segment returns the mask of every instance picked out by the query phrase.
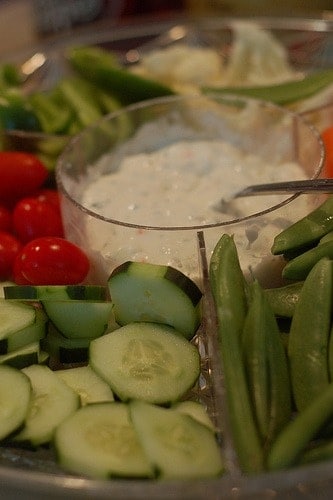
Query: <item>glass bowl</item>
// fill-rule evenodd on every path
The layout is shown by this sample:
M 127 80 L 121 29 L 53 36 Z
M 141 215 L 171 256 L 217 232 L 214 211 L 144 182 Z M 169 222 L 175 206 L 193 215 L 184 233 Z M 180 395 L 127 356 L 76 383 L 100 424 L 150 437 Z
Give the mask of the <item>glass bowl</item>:
M 71 140 L 58 159 L 56 167 L 56 180 L 61 197 L 62 210 L 66 237 L 83 248 L 88 254 L 92 264 L 87 282 L 104 283 L 114 267 L 127 260 L 133 260 L 172 265 L 198 281 L 198 251 L 196 241 L 198 231 L 204 231 L 208 256 L 223 232 L 234 233 L 244 270 L 264 277 L 263 267 L 273 235 L 310 210 L 319 201 L 315 195 L 270 195 L 245 198 L 230 202 L 225 213 L 221 209 L 221 198 L 227 199 L 235 192 L 248 184 L 315 177 L 320 174 L 324 155 L 321 140 L 315 129 L 295 114 L 268 103 L 250 99 L 213 94 L 209 96 L 181 96 L 156 99 L 135 104 L 109 115 Z

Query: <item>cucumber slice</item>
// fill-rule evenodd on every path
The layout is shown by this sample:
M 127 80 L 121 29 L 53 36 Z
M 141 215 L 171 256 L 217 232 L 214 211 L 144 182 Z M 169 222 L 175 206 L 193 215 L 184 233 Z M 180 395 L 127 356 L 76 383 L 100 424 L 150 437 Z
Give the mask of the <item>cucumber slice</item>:
M 0 399 L 1 403 L 0 422 L 0 440 L 3 440 L 22 426 L 27 414 L 30 402 L 31 392 L 31 386 L 29 378 L 23 373 L 21 371 L 6 365 L 0 365 Z
M 108 297 L 108 289 L 106 286 L 92 285 L 54 285 L 50 286 L 44 285 L 37 286 L 29 285 L 17 285 L 13 286 L 4 286 L 4 295 L 6 299 L 11 299 L 28 301 L 51 300 L 71 300 L 105 301 Z
M 200 323 L 200 302 L 202 293 L 194 282 L 180 271 L 169 266 L 129 261 L 114 269 L 108 280 L 108 285 L 112 301 L 114 305 L 114 315 L 118 324 L 123 325 L 137 321 L 162 323 L 172 326 L 189 339 L 193 337 Z
M 131 419 L 139 439 L 146 454 L 150 459 L 153 467 L 157 470 L 160 477 L 167 479 L 182 479 L 215 477 L 223 473 L 223 466 L 221 454 L 214 433 L 204 425 L 199 423 L 189 416 L 175 410 L 158 407 L 142 401 L 133 401 L 129 404 Z
M 79 396 L 61 380 L 56 375 L 51 369 L 44 365 L 32 365 L 23 369 L 22 372 L 29 377 L 33 390 L 31 403 L 25 421 L 23 429 L 13 437 L 13 442 L 36 447 L 50 442 L 58 425 L 79 407 Z
M 45 313 L 42 309 L 36 308 L 35 311 L 35 322 L 23 328 L 10 334 L 5 338 L 0 338 L 0 354 L 6 354 L 17 350 L 28 345 L 40 340 L 45 336 L 46 330 L 47 317 Z
M 42 349 L 47 352 L 50 356 L 52 358 L 61 364 L 87 363 L 89 356 L 89 346 L 92 339 L 86 338 L 76 338 L 70 339 L 64 336 L 51 324 L 49 324 L 47 334 L 41 342 Z
M 164 404 L 177 401 L 194 385 L 199 376 L 200 370 L 200 358 L 197 348 L 170 326 L 151 323 L 133 323 L 122 327 L 99 338 L 92 341 L 90 345 L 89 356 L 90 365 L 110 386 L 113 391 L 121 400 L 140 399 L 155 403 Z
M 112 302 L 68 301 L 47 300 L 49 301 L 42 301 L 43 306 L 49 318 L 59 331 L 65 336 L 69 338 L 95 338 L 100 336 L 105 333 L 112 315 Z
M 18 369 L 22 369 L 29 366 L 33 364 L 39 363 L 40 355 L 40 344 L 38 340 L 16 350 L 0 356 L 0 365 L 8 365 Z
M 55 371 L 56 375 L 70 387 L 80 396 L 81 406 L 85 406 L 87 404 L 100 402 L 113 401 L 114 397 L 109 385 L 89 366 L 83 366 L 66 369 L 63 369 Z
M 93 478 L 126 477 L 152 477 L 153 473 L 150 465 L 143 451 L 129 418 L 128 407 L 125 403 L 112 402 L 108 403 L 97 403 L 82 407 L 57 427 L 55 432 L 54 441 L 58 462 L 63 468 L 72 472 L 86 475 Z
M 171 408 L 183 414 L 190 416 L 198 422 L 208 427 L 212 432 L 216 432 L 216 428 L 214 424 L 203 405 L 195 401 L 189 400 L 181 401 L 171 406 L 173 407 Z
M 0 299 L 0 339 L 6 338 L 10 335 L 34 323 L 36 318 L 35 308 L 29 305 L 20 302 L 10 303 L 4 299 Z

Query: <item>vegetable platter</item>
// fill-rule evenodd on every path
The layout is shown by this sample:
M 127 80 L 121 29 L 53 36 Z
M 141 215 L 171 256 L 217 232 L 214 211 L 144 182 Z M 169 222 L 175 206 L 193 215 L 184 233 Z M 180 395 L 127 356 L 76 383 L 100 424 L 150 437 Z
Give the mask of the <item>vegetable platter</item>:
M 204 234 L 198 233 L 198 256 L 201 272 L 202 296 L 202 323 L 195 336 L 189 343 L 197 348 L 200 355 L 200 373 L 197 382 L 190 393 L 191 398 L 204 404 L 217 432 L 218 441 L 223 450 L 224 473 L 211 478 L 169 479 L 115 479 L 105 480 L 68 472 L 58 464 L 49 448 L 42 446 L 35 450 L 5 446 L 0 448 L 0 467 L 1 495 L 9 499 L 28 498 L 41 499 L 47 497 L 51 499 L 65 498 L 128 499 L 150 498 L 163 499 L 231 499 L 236 497 L 241 499 L 296 498 L 331 499 L 333 488 L 332 460 L 311 464 L 295 465 L 285 468 L 279 465 L 289 458 L 284 455 L 287 446 L 277 446 L 270 457 L 270 470 L 264 470 L 255 432 L 246 425 L 238 424 L 245 406 L 232 406 L 236 411 L 232 418 L 226 412 L 228 389 L 224 375 L 231 372 L 238 389 L 238 395 L 246 403 L 247 396 L 243 391 L 241 375 L 233 372 L 237 359 L 232 358 L 221 367 L 219 352 L 219 316 L 221 309 L 214 304 L 217 298 L 214 265 L 224 244 L 234 265 L 238 264 L 229 243 L 222 240 L 212 258 L 206 254 Z M 255 21 L 273 31 L 290 51 L 294 68 L 303 74 L 333 67 L 332 41 L 333 37 L 333 25 L 325 20 L 271 19 L 262 18 Z M 59 40 L 55 46 L 35 48 L 45 52 L 53 65 L 69 46 L 92 45 L 113 50 L 122 57 L 129 56 L 132 49 L 145 44 L 145 51 L 164 44 L 165 34 L 174 33 L 175 23 L 125 28 L 105 33 L 83 35 L 75 39 Z M 216 44 L 216 39 L 222 40 L 223 49 L 230 47 L 231 33 L 230 27 L 234 20 L 216 18 L 192 22 L 182 31 L 177 24 L 179 39 L 195 45 L 200 34 L 200 42 Z M 62 287 L 56 301 L 50 299 L 46 290 L 39 286 L 37 291 L 30 287 L 28 296 L 11 297 L 8 301 L 14 308 L 16 301 L 24 299 L 25 304 L 40 302 L 44 304 L 43 312 L 59 321 L 50 334 L 49 345 L 44 343 L 45 349 L 51 345 L 50 352 L 59 352 L 59 332 L 68 300 Z M 305 110 L 314 108 L 330 96 L 322 93 L 319 101 L 307 90 L 304 94 Z M 144 422 L 149 413 L 139 404 L 132 407 L 143 433 L 148 432 Z M 98 366 L 103 366 L 106 347 L 96 341 L 94 359 Z M 237 428 L 240 444 L 244 438 L 252 454 L 248 455 L 244 447 L 237 458 L 235 451 L 239 443 L 235 443 L 235 435 L 230 430 Z M 58 447 L 72 437 L 73 429 L 77 425 L 75 421 L 58 436 Z M 37 350 L 38 365 L 45 374 L 41 378 L 49 379 L 43 356 L 46 352 Z M 92 290 L 89 303 L 107 309 L 100 295 L 96 298 L 97 289 Z M 277 370 L 283 368 L 283 357 L 275 341 L 275 347 L 281 355 L 270 361 Z M 17 383 L 21 388 L 21 412 L 25 403 L 26 391 L 24 378 Z M 78 302 L 77 307 L 89 309 L 82 303 L 86 298 L 80 294 L 70 296 L 72 301 Z M 297 354 L 304 347 L 293 333 L 294 348 Z M 255 306 L 261 308 L 260 293 L 255 287 L 251 293 L 256 297 Z M 77 399 L 68 394 L 65 399 L 70 408 L 77 405 Z M 273 249 L 277 254 L 287 251 L 278 246 L 282 241 L 276 240 Z M 218 265 L 216 269 L 228 279 L 229 270 Z M 39 380 L 39 375 L 26 367 L 26 375 Z M 329 407 L 331 395 L 325 393 L 324 401 Z M 298 262 L 304 255 L 295 256 L 296 268 L 302 266 Z M 45 316 L 39 313 L 39 322 L 43 327 Z M 78 350 L 86 346 L 78 337 Z M 287 305 L 294 311 L 293 300 L 287 300 Z M 30 54 L 14 55 L 18 61 Z M 11 380 L 12 374 L 4 374 L 2 378 Z M 285 399 L 285 413 L 288 417 L 288 404 Z M 311 439 L 309 435 L 300 432 L 301 437 Z M 296 354 L 295 365 L 302 365 Z M 299 288 L 293 291 L 290 296 L 294 298 Z M 308 286 L 308 300 L 313 300 Z M 283 394 L 276 391 L 276 397 L 283 398 Z M 249 349 L 254 348 L 247 337 Z M 231 348 L 235 339 L 229 338 Z M 300 399 L 307 396 L 300 391 Z M 252 326 L 256 316 L 254 308 Z M 328 240 L 320 245 L 330 245 Z M 67 455 L 61 458 L 66 463 Z M 283 438 L 289 442 L 288 434 Z M 282 104 L 294 106 L 291 102 Z M 125 274 L 129 275 L 126 264 Z M 318 273 L 328 274 L 319 269 Z M 36 356 L 36 351 L 28 354 Z M 299 447 L 305 443 L 296 443 Z

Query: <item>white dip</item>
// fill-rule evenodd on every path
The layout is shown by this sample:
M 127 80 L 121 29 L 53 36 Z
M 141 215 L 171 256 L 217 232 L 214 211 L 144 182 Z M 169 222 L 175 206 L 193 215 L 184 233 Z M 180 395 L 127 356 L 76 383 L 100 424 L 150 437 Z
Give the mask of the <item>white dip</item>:
M 249 184 L 294 178 L 304 178 L 304 173 L 298 164 L 291 162 L 273 166 L 254 154 L 245 154 L 234 146 L 221 140 L 200 140 L 190 141 L 182 139 L 177 142 L 161 147 L 158 151 L 124 156 L 118 167 L 114 169 L 112 155 L 104 156 L 91 170 L 91 177 L 82 195 L 81 202 L 85 207 L 105 217 L 131 223 L 153 226 L 187 226 L 219 222 L 232 217 L 215 209 L 221 197 L 227 198 L 237 190 Z M 196 280 L 198 275 L 197 229 L 169 231 L 147 230 L 121 226 L 96 220 L 88 217 L 83 228 L 76 229 L 80 236 L 78 243 L 88 250 L 94 264 L 93 279 L 104 280 L 115 266 L 127 260 L 137 260 L 172 265 L 182 270 Z M 311 198 L 304 195 L 293 202 L 291 207 L 286 206 L 269 214 L 237 224 L 205 230 L 204 234 L 209 254 L 224 231 L 234 235 L 243 269 L 256 275 L 265 275 L 265 263 L 279 265 L 280 260 L 269 256 L 273 237 L 285 227 L 309 211 Z M 269 197 L 263 196 L 239 199 L 230 205 L 231 213 L 240 216 L 259 211 L 287 198 L 275 195 Z

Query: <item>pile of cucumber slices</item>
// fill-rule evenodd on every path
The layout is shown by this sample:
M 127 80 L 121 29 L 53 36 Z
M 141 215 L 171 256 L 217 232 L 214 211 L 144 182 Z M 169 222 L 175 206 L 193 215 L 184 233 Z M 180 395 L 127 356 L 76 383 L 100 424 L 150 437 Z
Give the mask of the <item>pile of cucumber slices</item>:
M 45 445 L 54 450 L 57 463 L 70 472 L 96 478 L 122 477 L 137 478 L 173 478 L 212 477 L 223 473 L 223 463 L 214 426 L 202 404 L 188 399 L 189 391 L 197 384 L 201 370 L 200 354 L 193 340 L 201 322 L 201 292 L 197 285 L 181 272 L 171 267 L 130 261 L 116 268 L 109 277 L 106 286 L 88 285 L 54 286 L 21 286 L 10 284 L 3 287 L 4 297 L 0 299 L 0 388 L 1 406 L 6 410 L 0 413 L 0 441 L 6 446 L 38 448 Z

